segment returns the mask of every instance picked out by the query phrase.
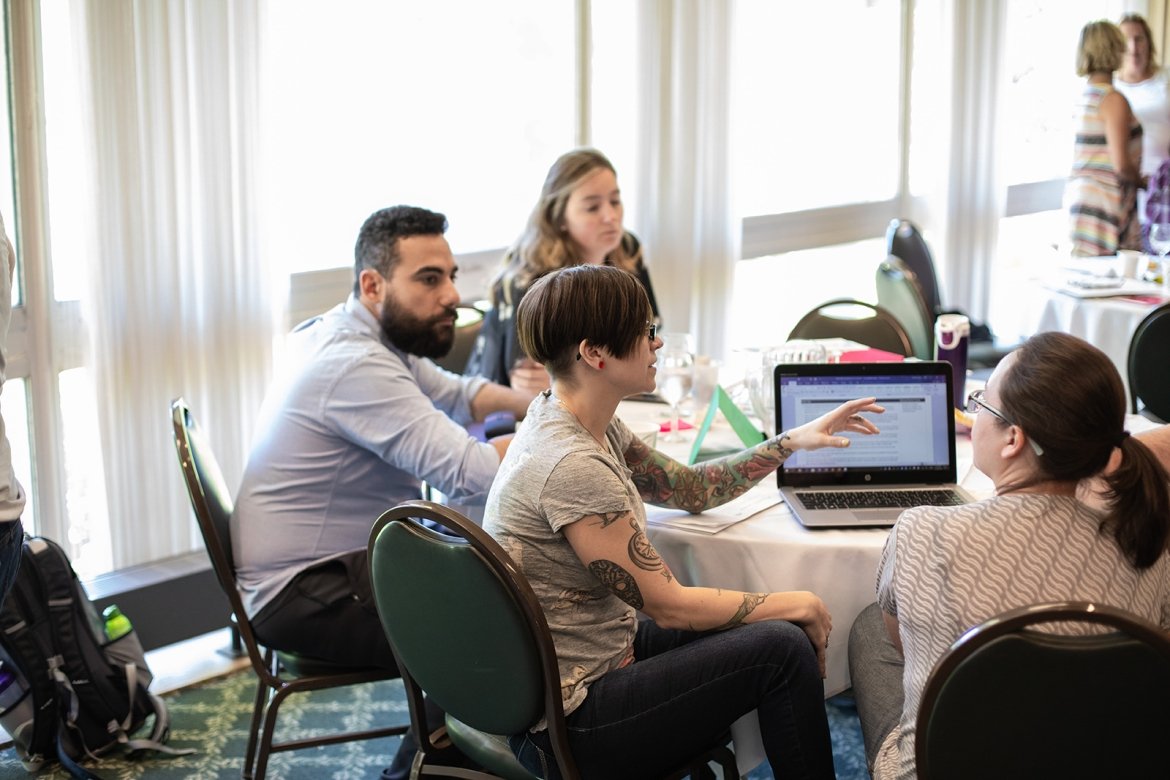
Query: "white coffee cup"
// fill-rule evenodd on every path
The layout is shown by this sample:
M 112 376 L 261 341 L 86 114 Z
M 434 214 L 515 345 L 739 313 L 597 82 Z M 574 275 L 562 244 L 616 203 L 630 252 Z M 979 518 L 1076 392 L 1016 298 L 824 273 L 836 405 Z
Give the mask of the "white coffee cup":
M 1133 250 L 1118 250 L 1117 255 L 1120 262 L 1121 274 L 1124 278 L 1132 279 L 1137 278 L 1139 265 L 1142 255 L 1141 251 Z

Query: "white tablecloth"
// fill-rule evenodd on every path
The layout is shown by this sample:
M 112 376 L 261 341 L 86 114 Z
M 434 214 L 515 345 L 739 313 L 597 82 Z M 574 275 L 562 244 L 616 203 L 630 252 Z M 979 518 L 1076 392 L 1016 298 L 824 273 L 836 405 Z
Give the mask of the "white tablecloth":
M 1108 355 L 1117 368 L 1128 393 L 1127 363 L 1130 341 L 1138 325 L 1158 304 L 1138 303 L 1117 298 L 1078 298 L 1037 285 L 1031 299 L 1040 305 L 1034 310 L 1029 332 L 1060 331 L 1077 336 L 1096 346 Z

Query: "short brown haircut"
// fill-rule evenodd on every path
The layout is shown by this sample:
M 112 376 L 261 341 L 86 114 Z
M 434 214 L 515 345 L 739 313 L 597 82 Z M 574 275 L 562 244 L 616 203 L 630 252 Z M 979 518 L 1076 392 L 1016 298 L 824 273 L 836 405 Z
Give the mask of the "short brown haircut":
M 1119 30 L 1122 24 L 1130 23 L 1139 25 L 1143 31 L 1147 42 L 1148 50 L 1148 58 L 1151 65 L 1157 62 L 1157 53 L 1153 38 L 1152 31 L 1147 21 L 1142 15 L 1135 13 L 1126 13 L 1121 18 L 1118 23 Z
M 1114 72 L 1121 66 L 1126 48 L 1126 44 L 1124 36 L 1118 26 L 1107 20 L 1099 20 L 1087 24 L 1082 28 L 1077 56 L 1077 75 L 1082 77 L 1094 72 Z
M 545 366 L 554 378 L 566 378 L 577 355 L 581 341 L 603 348 L 616 358 L 624 358 L 634 350 L 639 339 L 647 338 L 647 325 L 651 317 L 651 309 L 645 289 L 633 274 L 615 267 L 599 265 L 579 265 L 553 271 L 534 282 L 517 307 L 516 320 L 520 345 L 529 357 Z

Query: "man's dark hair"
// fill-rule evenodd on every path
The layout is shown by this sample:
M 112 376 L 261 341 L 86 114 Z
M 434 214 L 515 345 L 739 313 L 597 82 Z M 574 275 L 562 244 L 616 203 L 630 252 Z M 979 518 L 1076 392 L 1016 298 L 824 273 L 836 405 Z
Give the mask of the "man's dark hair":
M 382 209 L 371 214 L 362 225 L 355 246 L 355 264 L 354 295 L 360 294 L 360 274 L 363 269 L 370 268 L 386 278 L 390 277 L 394 267 L 399 260 L 398 239 L 420 235 L 443 235 L 448 227 L 446 215 L 417 207 L 399 205 Z

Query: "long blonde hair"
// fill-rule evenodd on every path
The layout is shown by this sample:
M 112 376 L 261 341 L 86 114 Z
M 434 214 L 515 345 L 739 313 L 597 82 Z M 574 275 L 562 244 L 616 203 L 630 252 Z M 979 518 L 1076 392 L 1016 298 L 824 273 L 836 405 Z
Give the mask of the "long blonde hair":
M 578 148 L 564 154 L 555 161 L 548 172 L 538 201 L 531 213 L 525 230 L 504 256 L 504 266 L 492 284 L 492 302 L 498 304 L 509 280 L 514 278 L 521 288 L 526 288 L 533 280 L 559 268 L 581 264 L 583 260 L 574 242 L 560 230 L 571 194 L 584 179 L 600 168 L 616 173 L 611 162 L 598 150 L 590 148 Z M 632 242 L 624 237 L 618 246 L 606 256 L 605 263 L 636 274 L 641 264 L 641 248 L 631 251 Z

